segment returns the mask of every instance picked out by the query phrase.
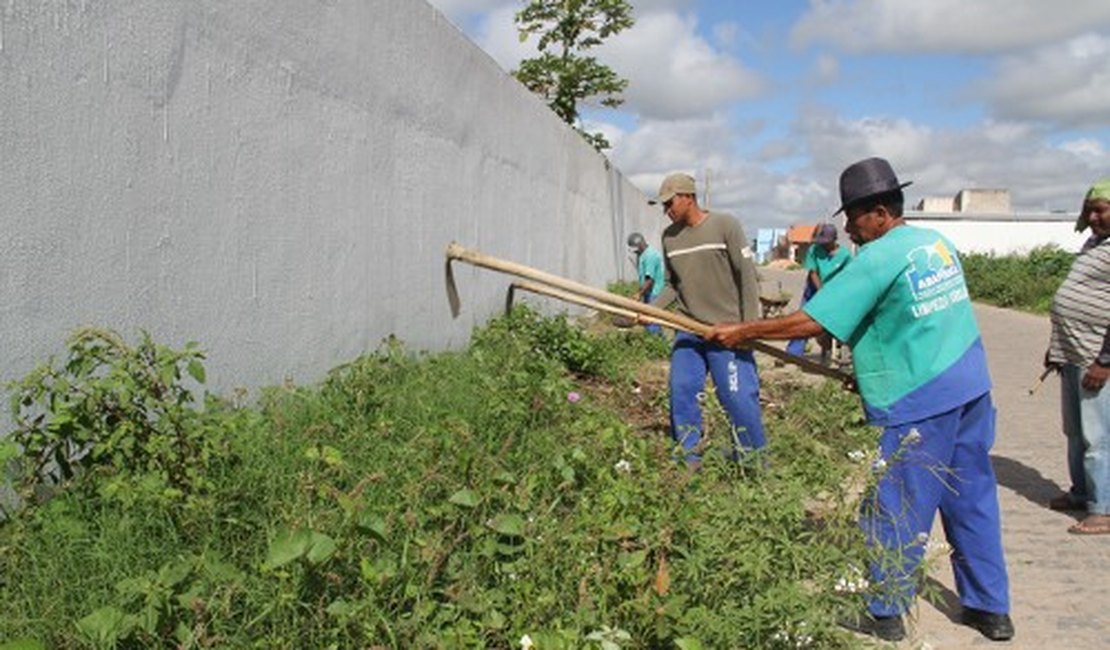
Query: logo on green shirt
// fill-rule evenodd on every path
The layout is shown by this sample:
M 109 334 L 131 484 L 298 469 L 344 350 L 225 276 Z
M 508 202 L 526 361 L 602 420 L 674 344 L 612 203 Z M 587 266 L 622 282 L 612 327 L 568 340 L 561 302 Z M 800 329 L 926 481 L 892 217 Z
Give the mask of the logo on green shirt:
M 933 243 L 912 249 L 907 255 L 910 264 L 905 276 L 915 303 L 910 307 L 916 319 L 944 309 L 954 303 L 968 299 L 968 294 L 957 256 L 951 251 L 941 239 Z

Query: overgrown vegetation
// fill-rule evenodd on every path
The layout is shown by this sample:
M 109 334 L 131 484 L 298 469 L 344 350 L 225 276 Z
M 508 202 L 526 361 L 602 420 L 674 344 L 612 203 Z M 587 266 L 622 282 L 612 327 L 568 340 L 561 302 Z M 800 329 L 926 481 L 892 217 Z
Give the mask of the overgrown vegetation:
M 1003 307 L 1015 308 L 1040 313 L 1048 313 L 1054 294 L 1068 273 L 1075 255 L 1052 245 L 1047 245 L 1034 249 L 1023 255 L 963 254 L 961 259 L 972 299 Z
M 131 348 L 109 333 L 78 336 L 61 368 L 48 365 L 12 387 L 22 453 L 8 445 L 26 489 L 49 471 L 60 481 L 50 491 L 24 489 L 25 504 L 0 526 L 0 640 L 25 639 L 23 647 L 492 648 L 755 648 L 850 648 L 859 641 L 833 624 L 839 608 L 855 606 L 865 554 L 855 522 L 859 490 L 868 482 L 875 432 L 862 424 L 857 401 L 831 384 L 766 386 L 769 466 L 738 466 L 709 449 L 701 472 L 689 472 L 665 436 L 665 382 L 650 372 L 665 363 L 666 344 L 636 328 L 587 333 L 565 318 L 543 318 L 521 307 L 475 332 L 466 351 L 431 355 L 410 353 L 396 340 L 334 371 L 318 387 L 282 386 L 267 389 L 256 407 L 241 407 L 183 388 L 204 382 L 202 355 L 194 346 L 178 353 L 148 341 Z M 706 436 L 723 451 L 728 445 L 723 413 L 710 409 Z

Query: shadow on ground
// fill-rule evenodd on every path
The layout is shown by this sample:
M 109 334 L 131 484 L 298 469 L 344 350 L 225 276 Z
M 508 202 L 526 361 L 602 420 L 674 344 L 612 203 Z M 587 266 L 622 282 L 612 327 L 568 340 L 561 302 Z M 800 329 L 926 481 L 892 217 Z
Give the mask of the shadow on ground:
M 1045 477 L 1039 470 L 1028 466 L 1016 460 L 997 455 L 991 455 L 993 464 L 999 484 L 1010 489 L 1019 495 L 1032 502 L 1046 508 L 1049 500 L 1061 493 L 1063 489 L 1054 481 Z

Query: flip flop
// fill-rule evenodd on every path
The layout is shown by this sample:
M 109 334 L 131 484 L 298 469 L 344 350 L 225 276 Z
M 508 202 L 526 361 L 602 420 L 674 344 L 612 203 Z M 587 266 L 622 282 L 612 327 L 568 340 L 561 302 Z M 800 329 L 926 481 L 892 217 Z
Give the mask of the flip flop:
M 1068 528 L 1068 533 L 1079 535 L 1095 535 L 1110 534 L 1110 515 L 1090 515 Z

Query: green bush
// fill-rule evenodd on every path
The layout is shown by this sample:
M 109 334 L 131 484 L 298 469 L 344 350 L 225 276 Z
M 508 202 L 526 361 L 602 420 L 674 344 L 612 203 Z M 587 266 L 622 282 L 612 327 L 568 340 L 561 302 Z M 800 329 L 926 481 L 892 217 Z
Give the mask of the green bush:
M 996 256 L 992 254 L 962 254 L 961 259 L 972 299 L 1004 307 L 1010 307 L 1045 314 L 1050 307 L 1053 296 L 1067 274 L 1076 255 L 1064 251 L 1053 245 L 1035 248 L 1026 255 Z
M 36 490 L 51 483 L 83 478 L 83 483 L 113 492 L 142 490 L 169 506 L 202 495 L 210 486 L 208 475 L 211 463 L 227 457 L 218 402 L 210 399 L 206 412 L 185 379 L 200 387 L 205 382 L 204 355 L 193 342 L 180 352 L 155 343 L 146 332 L 137 346 L 130 347 L 115 332 L 86 328 L 75 333 L 68 342 L 68 356 L 60 366 L 51 361 L 37 368 L 22 381 L 11 383 L 11 410 L 16 427 L 6 444 L 11 456 L 13 448 L 21 449 L 16 484 L 21 497 L 30 503 Z

